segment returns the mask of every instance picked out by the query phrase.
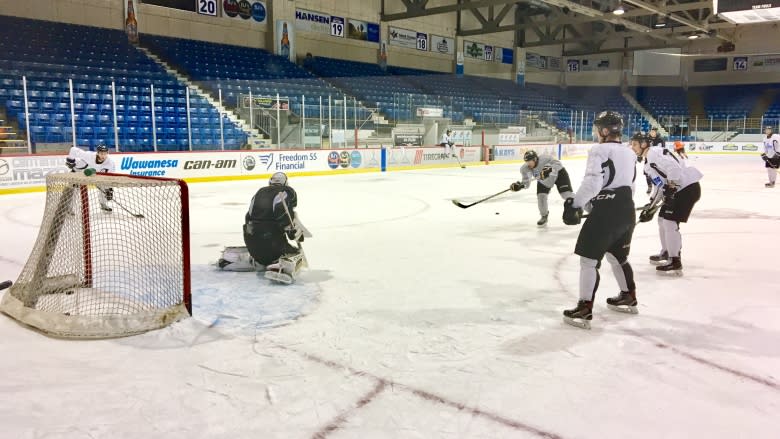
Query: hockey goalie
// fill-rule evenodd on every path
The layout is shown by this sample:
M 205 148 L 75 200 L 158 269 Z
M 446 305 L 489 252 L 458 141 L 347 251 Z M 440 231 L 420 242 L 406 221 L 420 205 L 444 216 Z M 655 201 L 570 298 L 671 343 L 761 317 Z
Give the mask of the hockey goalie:
M 294 210 L 297 206 L 297 195 L 294 189 L 287 184 L 287 175 L 278 171 L 269 179 L 269 185 L 259 189 L 251 200 L 243 228 L 245 247 L 226 247 L 217 264 L 220 269 L 226 271 L 265 271 L 264 277 L 272 281 L 287 284 L 293 284 L 299 271 L 307 265 L 302 245 L 304 238 L 312 236 L 301 223 Z M 297 244 L 292 246 L 291 241 Z

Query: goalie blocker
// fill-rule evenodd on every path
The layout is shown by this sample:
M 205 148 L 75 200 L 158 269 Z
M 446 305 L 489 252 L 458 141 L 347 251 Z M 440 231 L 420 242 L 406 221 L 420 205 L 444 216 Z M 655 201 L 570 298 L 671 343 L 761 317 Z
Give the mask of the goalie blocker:
M 287 176 L 279 171 L 270 178 L 269 185 L 260 189 L 251 200 L 243 229 L 245 247 L 227 247 L 217 264 L 220 269 L 227 271 L 266 271 L 265 277 L 271 280 L 288 284 L 293 283 L 296 275 L 306 264 L 301 245 L 304 238 L 311 236 L 298 219 L 294 211 L 297 206 L 297 195 L 294 189 L 287 185 Z M 297 247 L 291 244 L 290 240 L 297 242 Z

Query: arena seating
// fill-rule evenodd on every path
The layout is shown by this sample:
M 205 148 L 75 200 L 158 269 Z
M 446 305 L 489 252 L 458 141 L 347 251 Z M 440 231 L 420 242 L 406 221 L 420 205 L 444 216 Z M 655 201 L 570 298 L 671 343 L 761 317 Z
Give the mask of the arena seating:
M 291 111 L 301 115 L 302 96 L 306 96 L 306 115 L 319 114 L 319 97 L 326 102 L 329 96 L 335 99 L 344 95 L 343 91 L 335 88 L 288 60 L 260 49 L 157 36 L 145 36 L 143 43 L 164 60 L 178 68 L 211 92 L 215 98 L 218 90 L 222 88 L 224 104 L 236 108 L 240 94 L 247 95 L 251 89 L 254 96 L 279 96 L 289 99 Z M 364 121 L 368 116 L 368 111 L 364 108 L 358 107 L 358 117 Z M 348 120 L 353 122 L 355 110 L 353 106 L 348 106 Z
M 175 78 L 127 42 L 127 36 L 121 31 L 10 17 L 0 16 L 0 92 L 0 101 L 11 118 L 16 120 L 22 130 L 29 129 L 34 143 L 70 142 L 72 138 L 69 80 L 73 81 L 77 145 L 93 147 L 101 142 L 114 146 L 114 135 L 111 82 L 115 81 L 119 140 L 122 151 L 149 151 L 153 149 L 150 85 L 155 85 L 155 118 L 158 150 L 183 150 L 189 147 L 185 92 L 185 86 Z M 193 149 L 210 149 L 220 145 L 219 112 L 204 99 L 191 96 L 191 117 Z M 224 122 L 226 148 L 236 149 L 246 142 L 246 134 L 226 118 Z M 22 78 L 26 75 L 30 113 L 30 127 L 26 126 Z

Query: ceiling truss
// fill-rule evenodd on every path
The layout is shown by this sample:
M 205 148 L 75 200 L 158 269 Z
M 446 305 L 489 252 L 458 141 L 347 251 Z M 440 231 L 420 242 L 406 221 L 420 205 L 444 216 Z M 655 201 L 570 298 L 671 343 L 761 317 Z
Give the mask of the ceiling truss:
M 504 32 L 513 32 L 515 45 L 521 47 L 533 47 L 558 44 L 564 45 L 564 52 L 598 53 L 607 40 L 623 38 L 627 41 L 634 38 L 641 45 L 678 46 L 685 44 L 687 35 L 693 33 L 726 41 L 733 41 L 733 33 L 723 32 L 735 26 L 712 15 L 712 1 L 690 0 L 622 0 L 627 13 L 620 16 L 612 14 L 617 0 L 452 0 L 452 4 L 442 6 L 428 7 L 429 0 L 401 0 L 405 11 L 385 14 L 385 0 L 382 0 L 382 21 L 394 21 L 450 13 L 457 13 L 457 36 L 464 37 Z M 471 15 L 479 26 L 472 28 L 463 28 L 464 14 Z

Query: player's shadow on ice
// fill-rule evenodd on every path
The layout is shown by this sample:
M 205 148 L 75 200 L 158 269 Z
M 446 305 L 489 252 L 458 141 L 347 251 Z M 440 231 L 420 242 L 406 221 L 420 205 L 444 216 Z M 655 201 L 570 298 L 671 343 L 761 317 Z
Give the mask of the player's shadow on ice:
M 780 220 L 780 216 L 767 215 L 754 212 L 736 209 L 712 209 L 708 210 L 694 210 L 692 217 L 700 219 L 722 219 L 726 220 L 731 219 L 749 219 L 772 220 Z
M 642 315 L 643 320 L 658 324 L 644 326 L 640 329 L 631 329 L 644 336 L 656 339 L 674 347 L 688 347 L 696 350 L 729 352 L 747 356 L 763 356 L 780 357 L 780 344 L 776 342 L 780 337 L 780 332 L 761 328 L 735 319 L 714 317 L 712 322 L 695 322 L 650 315 Z M 776 313 L 768 312 L 768 317 Z

